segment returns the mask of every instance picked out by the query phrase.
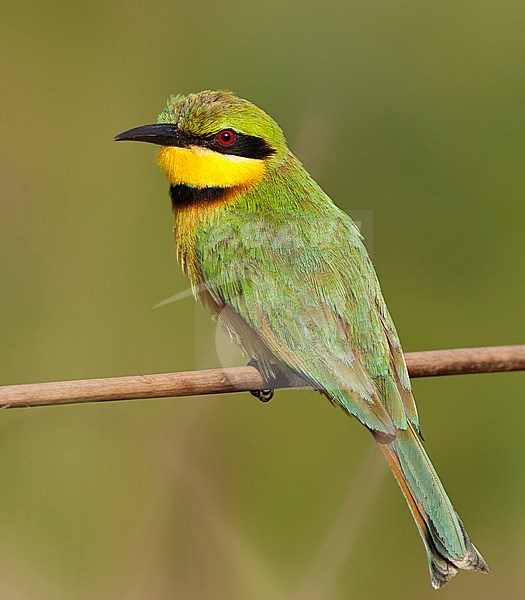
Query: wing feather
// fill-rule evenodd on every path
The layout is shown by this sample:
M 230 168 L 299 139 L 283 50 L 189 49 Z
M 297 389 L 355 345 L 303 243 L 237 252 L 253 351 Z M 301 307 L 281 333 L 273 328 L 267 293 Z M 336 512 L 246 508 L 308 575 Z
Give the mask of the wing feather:
M 261 353 L 267 357 L 268 352 L 346 411 L 355 416 L 369 428 L 393 436 L 396 428 L 407 429 L 407 414 L 413 423 L 417 416 L 412 408 L 410 385 L 396 332 L 386 309 L 375 273 L 357 230 L 350 218 L 334 206 L 332 215 L 322 215 L 329 225 L 330 233 L 321 230 L 318 222 L 309 215 L 297 215 L 279 222 L 263 220 L 255 224 L 238 218 L 228 220 L 228 232 L 220 230 L 221 224 L 215 222 L 213 231 L 203 232 L 199 253 L 204 285 L 211 296 L 230 308 L 260 337 Z M 249 344 L 243 344 L 243 334 L 238 331 L 229 331 L 250 356 L 259 358 L 251 336 Z M 235 329 L 231 318 L 222 320 L 226 329 Z

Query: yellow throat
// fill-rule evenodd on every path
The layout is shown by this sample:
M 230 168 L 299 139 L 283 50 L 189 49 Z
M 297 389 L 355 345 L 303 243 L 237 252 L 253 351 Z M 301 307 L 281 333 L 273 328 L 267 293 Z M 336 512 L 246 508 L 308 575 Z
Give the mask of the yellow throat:
M 158 163 L 171 185 L 178 185 L 183 184 L 199 188 L 212 187 L 248 187 L 261 180 L 265 172 L 265 166 L 264 161 L 239 156 L 222 154 L 209 149 L 196 146 L 186 148 L 171 146 L 164 146 L 159 151 L 157 157 Z

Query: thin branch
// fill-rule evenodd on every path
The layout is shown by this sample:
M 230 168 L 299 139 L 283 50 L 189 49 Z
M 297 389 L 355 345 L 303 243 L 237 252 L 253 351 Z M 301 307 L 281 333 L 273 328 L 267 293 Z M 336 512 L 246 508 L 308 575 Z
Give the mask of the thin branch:
M 255 368 L 246 366 L 196 371 L 56 382 L 0 386 L 0 408 L 10 408 L 136 399 L 189 396 L 246 391 L 265 387 L 259 372 Z M 431 376 L 525 370 L 525 345 L 440 350 L 407 353 L 405 357 L 411 377 L 427 377 Z

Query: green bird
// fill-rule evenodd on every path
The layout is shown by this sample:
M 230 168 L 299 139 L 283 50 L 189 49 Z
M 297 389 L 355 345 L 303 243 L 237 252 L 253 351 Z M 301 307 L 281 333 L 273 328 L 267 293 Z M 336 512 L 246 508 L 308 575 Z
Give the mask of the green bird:
M 422 445 L 418 416 L 398 335 L 382 295 L 376 273 L 354 222 L 332 202 L 292 153 L 278 124 L 260 108 L 228 91 L 206 91 L 171 97 L 156 123 L 135 128 L 118 135 L 115 140 L 143 141 L 159 145 L 158 163 L 168 179 L 175 221 L 174 231 L 179 262 L 188 277 L 195 295 L 257 366 L 266 382 L 286 382 L 289 386 L 310 385 L 363 424 L 372 433 L 401 488 L 423 540 L 428 557 L 433 588 L 439 588 L 461 569 L 489 572 L 489 568 L 470 539 Z

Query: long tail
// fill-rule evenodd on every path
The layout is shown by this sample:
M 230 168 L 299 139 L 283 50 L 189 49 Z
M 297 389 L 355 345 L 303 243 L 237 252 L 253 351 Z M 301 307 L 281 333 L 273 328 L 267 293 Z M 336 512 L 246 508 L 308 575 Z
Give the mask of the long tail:
M 459 517 L 455 511 L 415 431 L 410 427 L 406 430 L 398 430 L 395 440 L 386 440 L 378 435 L 374 436 L 404 494 L 423 540 L 428 556 L 432 585 L 436 590 L 457 574 L 458 569 L 475 570 L 489 573 L 490 569 L 471 541 Z

